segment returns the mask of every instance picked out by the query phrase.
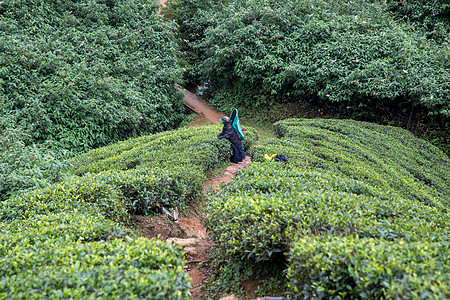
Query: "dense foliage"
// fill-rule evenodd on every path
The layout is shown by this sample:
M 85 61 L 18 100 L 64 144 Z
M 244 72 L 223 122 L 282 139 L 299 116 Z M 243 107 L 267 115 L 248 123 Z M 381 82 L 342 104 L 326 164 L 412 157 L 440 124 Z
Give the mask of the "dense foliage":
M 120 1 L 116 0 L 72 1 L 48 0 L 13 0 L 0 2 L 0 116 L 7 119 L 7 123 L 20 126 L 28 135 L 27 144 L 54 140 L 63 148 L 76 152 L 83 151 L 135 136 L 175 128 L 183 119 L 182 98 L 173 85 L 179 80 L 180 70 L 176 58 L 178 50 L 173 34 L 176 25 L 172 22 L 163 22 L 157 14 L 158 4 L 151 0 Z
M 436 135 L 436 140 L 442 144 L 448 143 L 448 134 L 450 127 L 450 83 L 449 62 L 450 44 L 447 35 L 438 40 L 429 37 L 428 31 L 424 31 L 421 24 L 396 21 L 385 1 L 362 1 L 292 0 L 282 2 L 270 0 L 261 1 L 245 0 L 241 1 L 177 0 L 173 10 L 183 26 L 183 34 L 200 59 L 204 80 L 211 83 L 212 103 L 228 110 L 232 105 L 253 106 L 269 106 L 274 103 L 290 101 L 320 103 L 347 117 L 384 122 L 393 120 L 413 130 L 421 126 L 440 133 Z M 438 12 L 445 19 L 449 8 L 444 5 Z
M 136 239 L 128 229 L 107 217 L 127 216 L 123 203 L 114 187 L 106 185 L 102 182 L 86 179 L 50 187 L 45 189 L 14 197 L 1 203 L 0 216 L 0 253 L 1 273 L 0 298 L 28 299 L 59 298 L 81 299 L 91 297 L 118 297 L 126 299 L 140 299 L 155 296 L 171 299 L 184 299 L 188 297 L 190 288 L 189 279 L 184 270 L 183 254 L 178 248 L 156 240 Z
M 26 145 L 26 137 L 20 129 L 12 128 L 3 131 L 0 135 L 0 202 L 22 191 L 35 188 L 41 188 L 51 184 L 63 180 L 66 169 L 66 163 L 61 155 L 61 151 L 56 151 L 52 150 L 52 144 Z
M 184 271 L 183 253 L 177 247 L 163 242 L 136 238 L 122 223 L 130 220 L 130 214 L 152 214 L 161 207 L 184 206 L 203 190 L 204 172 L 228 162 L 231 151 L 228 141 L 214 139 L 220 131 L 220 125 L 187 128 L 131 139 L 94 150 L 72 159 L 71 171 L 78 175 L 55 184 L 15 195 L 0 203 L 0 263 L 1 267 L 0 298 L 28 299 L 33 298 L 106 298 L 141 299 L 145 298 L 160 299 L 188 299 L 190 287 L 188 275 Z M 257 138 L 256 132 L 250 128 L 246 132 L 244 145 L 247 151 Z
M 450 3 L 446 0 L 435 0 L 431 1 L 427 0 L 408 0 L 410 1 L 402 0 L 389 0 L 390 4 L 391 10 L 395 12 L 397 16 L 414 24 L 418 23 L 423 25 L 428 35 L 428 37 L 434 39 L 439 42 L 448 42 L 450 31 Z
M 282 257 L 289 259 L 289 291 L 293 297 L 392 298 L 403 294 L 410 298 L 429 293 L 449 297 L 448 279 L 450 272 L 446 263 L 449 259 L 448 245 L 450 212 L 448 208 L 450 203 L 450 159 L 442 151 L 402 129 L 349 120 L 291 119 L 276 123 L 278 139 L 270 140 L 263 145 L 252 148 L 252 164 L 230 185 L 210 197 L 207 212 L 207 225 L 211 236 L 227 254 L 234 258 L 258 262 L 279 261 Z M 287 163 L 266 160 L 265 155 L 284 154 L 290 159 Z
M 231 154 L 231 149 L 228 141 L 214 139 L 221 130 L 220 125 L 213 125 L 180 129 L 132 139 L 93 150 L 77 157 L 72 160 L 73 172 L 79 175 L 90 173 L 99 173 L 93 176 L 103 182 L 119 187 L 128 198 L 127 203 L 132 212 L 148 213 L 156 209 L 158 205 L 165 205 L 170 207 L 184 205 L 198 196 L 202 189 L 205 178 L 205 172 L 227 163 Z M 243 142 L 244 148 L 247 152 L 258 137 L 255 129 L 249 128 L 246 132 L 246 138 Z

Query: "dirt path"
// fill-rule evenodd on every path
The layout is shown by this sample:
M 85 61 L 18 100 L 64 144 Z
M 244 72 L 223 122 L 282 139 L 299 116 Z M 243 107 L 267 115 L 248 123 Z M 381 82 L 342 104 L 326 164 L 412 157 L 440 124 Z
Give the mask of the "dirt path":
M 192 126 L 199 126 L 207 124 L 213 124 L 220 123 L 219 119 L 226 114 L 217 110 L 206 103 L 195 94 L 189 91 L 182 87 L 178 86 L 177 87 L 184 95 L 184 100 L 187 106 L 196 113 L 197 113 L 197 117 Z
M 182 246 L 186 254 L 187 264 L 187 271 L 191 279 L 191 284 L 193 285 L 191 300 L 197 300 L 201 299 L 205 292 L 201 290 L 206 279 L 208 279 L 209 275 L 207 268 L 203 268 L 203 263 L 208 262 L 208 254 L 214 244 L 208 238 L 208 234 L 203 223 L 203 217 L 201 214 L 197 214 L 197 210 L 194 205 L 189 215 L 179 218 L 179 225 L 186 233 L 188 237 L 186 238 L 169 238 L 168 241 L 171 241 Z M 213 189 L 214 190 L 222 184 L 230 182 L 233 176 L 237 174 L 251 162 L 248 156 L 243 162 L 228 166 L 225 172 L 204 183 L 203 195 L 199 202 L 202 202 L 209 189 Z M 197 203 L 197 205 L 201 205 L 204 203 Z
M 246 157 L 244 161 L 238 164 L 233 164 L 227 167 L 224 173 L 220 174 L 205 182 L 202 196 L 198 201 L 190 207 L 187 213 L 182 212 L 177 224 L 168 220 L 167 216 L 162 216 L 151 218 L 139 216 L 134 216 L 136 227 L 141 234 L 150 238 L 153 237 L 159 238 L 182 246 L 186 256 L 187 264 L 186 270 L 191 278 L 191 284 L 193 288 L 191 291 L 191 300 L 200 300 L 204 294 L 202 287 L 205 281 L 209 276 L 207 269 L 202 267 L 202 264 L 208 261 L 208 253 L 213 245 L 212 241 L 208 237 L 208 233 L 204 227 L 203 218 L 201 211 L 201 207 L 207 193 L 211 189 L 216 190 L 221 184 L 225 184 L 231 181 L 232 177 L 237 174 L 251 162 L 250 158 Z M 199 126 L 220 123 L 219 119 L 225 114 L 213 108 L 206 103 L 195 94 L 180 86 L 176 86 L 184 95 L 184 100 L 186 105 L 197 114 L 195 120 L 189 126 Z M 164 8 L 167 0 L 157 0 Z
M 185 231 L 189 238 L 185 239 L 175 238 L 167 239 L 173 242 L 182 245 L 186 255 L 188 268 L 187 271 L 191 279 L 191 283 L 193 287 L 191 291 L 192 295 L 191 299 L 194 300 L 202 299 L 203 292 L 202 287 L 204 282 L 209 276 L 207 269 L 202 268 L 202 264 L 208 261 L 208 254 L 213 244 L 208 238 L 208 234 L 203 223 L 203 216 L 192 213 L 190 215 L 180 218 L 179 223 L 180 227 Z M 211 123 L 220 123 L 219 119 L 225 114 L 211 107 L 195 94 L 179 86 L 177 88 L 183 92 L 186 105 L 198 114 L 191 126 L 199 126 Z M 244 161 L 240 163 L 231 165 L 226 168 L 225 172 L 204 183 L 203 195 L 201 200 L 202 202 L 209 189 L 216 190 L 221 184 L 225 184 L 231 181 L 232 177 L 237 174 L 251 162 L 250 158 L 246 157 Z

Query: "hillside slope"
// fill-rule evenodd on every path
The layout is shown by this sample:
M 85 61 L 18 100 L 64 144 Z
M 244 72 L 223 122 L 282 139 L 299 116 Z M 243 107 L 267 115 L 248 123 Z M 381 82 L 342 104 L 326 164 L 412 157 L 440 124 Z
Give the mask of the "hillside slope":
M 302 119 L 289 119 L 276 123 L 278 137 L 252 149 L 252 164 L 228 186 L 208 198 L 206 222 L 210 235 L 232 262 L 243 261 L 261 268 L 268 263 L 282 263 L 288 259 L 288 270 L 284 285 L 293 299 L 321 297 L 364 298 L 395 298 L 399 295 L 409 298 L 430 294 L 445 298 L 450 295 L 448 283 L 450 276 L 449 262 L 450 200 L 450 159 L 441 150 L 401 129 L 350 120 Z M 284 153 L 289 159 L 288 163 L 267 161 L 264 156 Z

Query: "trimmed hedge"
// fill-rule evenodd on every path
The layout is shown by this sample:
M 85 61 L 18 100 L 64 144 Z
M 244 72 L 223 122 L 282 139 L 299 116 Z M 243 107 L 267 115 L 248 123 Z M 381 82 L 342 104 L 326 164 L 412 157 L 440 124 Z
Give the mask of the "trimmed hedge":
M 72 171 L 79 175 L 62 182 L 37 190 L 21 193 L 0 203 L 0 298 L 29 299 L 54 298 L 103 298 L 138 299 L 148 298 L 157 299 L 187 299 L 190 295 L 189 277 L 184 271 L 184 255 L 177 246 L 154 240 L 137 239 L 120 223 L 129 221 L 130 214 L 152 214 L 160 204 L 168 207 L 185 205 L 199 195 L 202 190 L 206 171 L 226 163 L 231 153 L 229 142 L 215 139 L 221 128 L 218 124 L 199 128 L 186 128 L 129 140 L 97 149 L 72 159 Z M 248 150 L 257 138 L 256 130 L 248 129 L 244 146 Z
M 94 150 L 74 158 L 72 162 L 74 173 L 80 175 L 90 172 L 99 173 L 95 175 L 90 175 L 103 182 L 117 186 L 122 192 L 130 212 L 146 214 L 155 209 L 158 203 L 168 206 L 182 206 L 199 195 L 203 187 L 203 182 L 205 178 L 204 172 L 215 168 L 228 162 L 231 155 L 231 149 L 228 141 L 214 139 L 221 130 L 221 125 L 185 128 L 132 139 Z M 246 131 L 246 138 L 243 142 L 244 148 L 247 152 L 258 138 L 257 133 L 254 129 L 250 128 Z
M 25 219 L 18 219 L 13 222 L 7 223 L 0 223 L 0 248 L 1 246 L 0 256 L 4 256 L 9 253 L 14 249 L 19 249 L 24 246 L 29 247 L 38 248 L 47 243 L 59 244 L 79 242 L 108 241 L 126 236 L 132 234 L 129 230 L 111 220 L 107 219 L 101 214 L 85 213 L 75 210 L 73 211 L 43 214 L 37 214 Z
M 0 283 L 0 298 L 27 299 L 58 298 L 80 299 L 93 297 L 131 299 L 141 299 L 145 298 L 160 299 L 187 299 L 190 294 L 189 276 L 184 272 L 183 252 L 175 246 L 164 242 L 139 238 L 127 241 L 115 240 L 108 242 L 93 242 L 83 243 L 71 242 L 57 243 L 53 240 L 47 240 L 39 245 L 16 247 L 9 249 L 5 255 L 0 258 L 0 275 L 3 279 Z
M 291 296 L 295 299 L 329 298 L 352 299 L 444 299 L 450 298 L 450 267 L 448 263 L 450 259 L 450 243 L 430 243 L 426 241 L 413 243 L 402 241 L 390 242 L 374 239 L 363 239 L 348 237 L 304 237 L 295 242 L 291 248 L 288 274 L 291 290 Z
M 71 161 L 73 165 L 73 172 L 78 175 L 84 174 L 88 172 L 96 172 L 115 169 L 113 170 L 141 169 L 158 167 L 165 168 L 175 166 L 197 166 L 204 171 L 210 170 L 226 162 L 231 153 L 231 149 L 228 142 L 224 140 L 215 140 L 215 138 L 221 131 L 221 125 L 209 125 L 211 126 L 192 127 L 188 127 L 156 134 L 138 137 L 93 150 L 85 154 L 76 157 Z M 258 138 L 257 131 L 249 127 L 245 134 L 246 138 L 243 142 L 244 150 L 248 151 L 253 144 Z
M 211 236 L 227 254 L 234 258 L 255 261 L 278 261 L 280 256 L 290 258 L 289 269 L 294 279 L 304 278 L 305 286 L 311 283 L 308 275 L 299 275 L 296 262 L 304 259 L 291 249 L 295 243 L 302 239 L 319 237 L 353 237 L 363 241 L 369 240 L 388 245 L 399 243 L 406 245 L 432 244 L 444 248 L 449 243 L 450 214 L 449 206 L 450 200 L 450 159 L 439 149 L 401 129 L 350 120 L 291 119 L 277 123 L 275 127 L 280 139 L 269 140 L 263 145 L 252 148 L 252 164 L 240 175 L 216 194 L 210 195 L 207 209 L 206 224 Z M 353 283 L 338 278 L 335 285 L 349 285 L 349 292 L 342 297 L 360 295 Z M 267 161 L 265 155 L 284 154 L 290 159 L 287 163 Z M 300 299 L 303 288 L 292 281 L 290 292 Z M 333 287 L 327 287 L 321 295 L 340 297 L 339 291 Z M 374 283 L 374 297 L 386 293 L 385 287 Z M 430 289 L 437 289 L 442 294 L 447 293 L 447 287 L 433 282 Z M 444 264 L 448 256 L 442 256 L 436 263 Z M 325 251 L 317 253 L 326 259 L 330 255 Z M 443 277 L 436 276 L 438 281 L 448 275 L 445 271 Z M 398 283 L 397 289 L 402 290 L 402 283 Z M 434 255 L 424 250 L 424 255 Z M 416 262 L 411 261 L 412 269 Z M 419 292 L 426 292 L 427 287 Z
M 21 219 L 26 219 L 36 214 L 58 213 L 78 209 L 84 212 L 99 212 L 111 219 L 127 221 L 130 213 L 139 214 L 149 214 L 160 204 L 167 206 L 183 206 L 200 194 L 205 176 L 204 172 L 227 162 L 231 153 L 229 142 L 215 139 L 220 130 L 220 125 L 188 128 L 133 139 L 94 150 L 75 158 L 73 162 L 74 172 L 85 175 L 38 190 L 16 196 L 2 203 L 0 210 L 0 220 L 9 222 Z M 245 147 L 248 151 L 250 146 L 257 138 L 257 132 L 250 128 L 246 133 Z M 89 171 L 101 173 L 85 173 Z
M 286 146 L 288 152 L 290 148 L 296 153 L 289 154 L 294 158 L 299 158 L 303 165 L 323 168 L 340 175 L 358 180 L 364 179 L 365 183 L 370 183 L 380 187 L 400 193 L 403 197 L 416 199 L 431 204 L 437 198 L 450 205 L 450 179 L 447 175 L 449 163 L 449 157 L 438 148 L 423 140 L 416 138 L 409 132 L 399 128 L 349 120 L 321 120 L 291 119 L 284 121 L 278 122 L 275 129 L 278 137 L 295 137 L 301 141 L 290 140 L 281 142 L 281 147 Z M 257 159 L 262 160 L 261 154 L 259 154 Z M 295 145 L 289 147 L 290 142 Z

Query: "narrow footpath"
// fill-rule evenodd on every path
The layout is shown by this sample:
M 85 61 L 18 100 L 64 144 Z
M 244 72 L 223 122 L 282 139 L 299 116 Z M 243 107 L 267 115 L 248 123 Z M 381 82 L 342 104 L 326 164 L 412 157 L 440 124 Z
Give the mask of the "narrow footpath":
M 223 116 L 228 115 L 222 112 L 221 112 L 210 106 L 201 99 L 195 94 L 189 91 L 182 87 L 178 86 L 176 87 L 183 93 L 184 97 L 184 101 L 186 106 L 197 114 L 197 116 L 191 126 L 199 126 L 207 124 L 215 124 L 220 123 L 219 119 Z
M 187 263 L 186 266 L 186 272 L 190 275 L 192 288 L 191 293 L 191 300 L 198 300 L 205 299 L 206 294 L 202 289 L 210 275 L 204 264 L 208 262 L 208 253 L 210 253 L 214 244 L 208 237 L 208 233 L 204 227 L 204 217 L 202 211 L 202 206 L 205 200 L 205 197 L 209 190 L 216 190 L 221 184 L 225 184 L 231 181 L 232 177 L 237 174 L 251 162 L 250 158 L 247 156 L 243 162 L 228 166 L 224 172 L 206 181 L 203 189 L 202 196 L 198 199 L 196 203 L 192 203 L 189 208 L 179 212 L 180 214 L 177 224 L 172 221 L 165 215 L 151 217 L 145 216 L 132 216 L 135 229 L 139 232 L 141 236 L 149 238 L 156 238 L 177 244 L 183 247 Z M 206 103 L 195 94 L 180 87 L 176 87 L 183 92 L 186 105 L 197 114 L 196 119 L 188 126 L 199 126 L 220 123 L 220 118 L 226 114 L 218 111 Z M 235 300 L 234 296 L 229 296 L 221 300 Z
M 188 216 L 181 217 L 179 220 L 179 225 L 187 234 L 188 238 L 172 238 L 166 239 L 182 246 L 186 254 L 187 264 L 187 271 L 191 279 L 191 283 L 193 287 L 191 291 L 192 295 L 191 299 L 194 300 L 202 299 L 202 287 L 209 274 L 202 268 L 202 264 L 208 261 L 207 255 L 213 244 L 208 238 L 208 234 L 203 224 L 203 216 L 191 212 Z M 186 105 L 195 112 L 197 113 L 197 118 L 190 126 L 196 126 L 211 123 L 211 124 L 220 123 L 219 119 L 226 114 L 218 111 L 206 103 L 194 94 L 180 87 L 177 87 L 183 92 Z M 199 201 L 203 202 L 205 196 L 209 189 L 215 190 L 219 185 L 230 182 L 232 177 L 246 167 L 251 161 L 248 155 L 243 162 L 231 165 L 227 167 L 224 173 L 218 175 L 204 183 L 203 196 Z M 194 212 L 197 210 L 192 208 Z M 201 206 L 201 203 L 196 204 Z
M 149 237 L 156 237 L 182 246 L 186 256 L 187 264 L 186 270 L 190 276 L 193 289 L 191 291 L 191 300 L 201 300 L 204 293 L 202 288 L 209 275 L 207 269 L 201 266 L 208 261 L 208 255 L 213 245 L 212 241 L 208 237 L 208 233 L 204 227 L 203 217 L 201 208 L 208 190 L 215 189 L 222 184 L 230 182 L 233 176 L 237 174 L 251 162 L 250 158 L 247 156 L 245 160 L 238 164 L 233 164 L 227 167 L 224 173 L 220 174 L 205 182 L 201 198 L 189 208 L 187 212 L 181 212 L 177 223 L 170 222 L 166 216 L 162 216 L 154 218 L 135 216 L 136 228 L 140 231 L 142 235 Z M 183 93 L 186 106 L 197 114 L 196 119 L 188 126 L 199 126 L 220 123 L 220 118 L 226 114 L 217 110 L 206 103 L 195 94 L 178 85 L 175 87 Z M 158 0 L 162 7 L 166 7 L 166 0 Z M 236 299 L 234 296 L 224 297 L 223 300 L 231 300 Z

